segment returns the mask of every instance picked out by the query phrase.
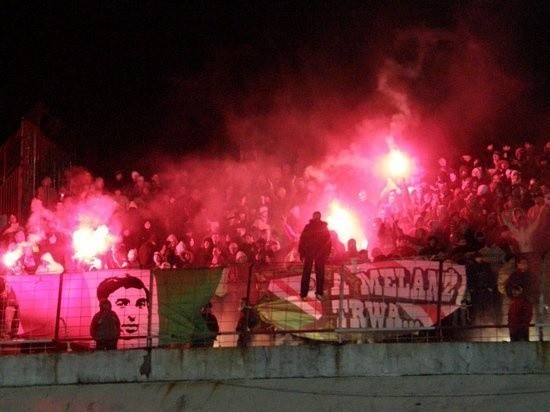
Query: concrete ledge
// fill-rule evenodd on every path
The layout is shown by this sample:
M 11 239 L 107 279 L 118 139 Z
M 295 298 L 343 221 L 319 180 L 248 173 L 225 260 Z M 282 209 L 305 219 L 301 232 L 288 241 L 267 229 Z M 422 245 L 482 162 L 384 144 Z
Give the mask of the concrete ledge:
M 550 374 L 506 375 L 435 375 L 383 377 L 302 378 L 211 381 L 121 383 L 86 385 L 62 385 L 0 388 L 0 410 L 12 412 L 44 411 L 53 412 L 81 411 L 96 412 L 183 411 L 266 412 L 313 411 L 319 412 L 342 411 L 350 412 L 381 411 L 444 411 L 448 412 L 477 411 L 547 411 L 550 398 Z
M 515 343 L 399 343 L 389 344 L 339 345 L 321 344 L 317 345 L 239 348 L 196 349 L 192 350 L 156 349 L 149 352 L 140 350 L 75 353 L 40 354 L 0 356 L 0 387 L 21 386 L 137 382 L 164 382 L 246 379 L 293 378 L 321 378 L 434 375 L 525 374 L 547 374 L 550 370 L 550 342 L 519 342 Z

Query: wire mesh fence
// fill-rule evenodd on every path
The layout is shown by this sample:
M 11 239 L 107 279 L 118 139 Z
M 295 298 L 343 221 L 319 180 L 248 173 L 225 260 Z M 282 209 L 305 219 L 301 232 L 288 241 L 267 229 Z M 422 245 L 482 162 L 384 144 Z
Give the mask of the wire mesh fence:
M 314 342 L 355 343 L 467 341 L 474 342 L 509 341 L 508 314 L 512 300 L 496 282 L 489 283 L 490 287 L 476 280 L 470 267 L 447 261 L 421 260 L 394 260 L 378 262 L 351 261 L 326 265 L 323 296 L 316 296 L 316 276 L 314 272 L 304 297 L 301 289 L 303 265 L 299 262 L 275 262 L 252 265 L 245 263 L 220 267 L 155 270 L 123 269 L 68 273 L 57 275 L 5 276 L 0 278 L 0 350 L 2 354 L 28 353 L 44 351 L 88 351 L 97 349 L 98 339 L 92 336 L 92 328 L 102 300 L 107 300 L 120 323 L 116 348 L 120 350 L 157 347 L 173 347 L 177 348 L 294 345 Z M 538 295 L 532 306 L 533 316 L 529 330 L 529 340 L 548 340 L 549 318 L 546 277 L 547 257 L 542 260 L 536 281 Z

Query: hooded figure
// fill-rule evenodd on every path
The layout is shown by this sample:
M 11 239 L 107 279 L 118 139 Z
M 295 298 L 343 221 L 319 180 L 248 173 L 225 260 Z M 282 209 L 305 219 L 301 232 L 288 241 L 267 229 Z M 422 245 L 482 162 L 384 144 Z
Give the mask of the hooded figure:
M 111 308 L 111 304 L 109 300 L 103 297 L 99 302 L 100 311 L 95 314 L 92 320 L 90 328 L 90 334 L 96 342 L 96 350 L 108 350 L 117 348 L 117 342 L 120 336 L 120 329 L 121 325 L 118 316 Z

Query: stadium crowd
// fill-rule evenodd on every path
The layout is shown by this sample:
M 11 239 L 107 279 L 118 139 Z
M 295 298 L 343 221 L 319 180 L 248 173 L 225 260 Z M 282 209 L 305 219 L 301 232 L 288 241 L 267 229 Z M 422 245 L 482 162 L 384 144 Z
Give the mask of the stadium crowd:
M 3 272 L 13 274 L 60 273 L 64 270 L 86 270 L 106 268 L 177 268 L 195 266 L 222 266 L 245 262 L 261 265 L 277 262 L 300 262 L 297 243 L 302 229 L 312 210 L 317 210 L 319 197 L 330 183 L 322 182 L 304 170 L 296 171 L 290 163 L 264 169 L 259 158 L 249 161 L 250 176 L 244 183 L 215 178 L 225 173 L 195 180 L 193 174 L 183 173 L 176 177 L 154 174 L 147 178 L 138 172 L 116 171 L 111 179 L 95 178 L 85 169 L 77 167 L 66 171 L 65 185 L 56 189 L 49 177 L 45 177 L 36 192 L 29 221 L 23 224 L 12 214 L 1 234 L 3 256 L 19 251 L 7 264 L 5 258 Z M 373 210 L 372 215 L 360 217 L 369 241 L 368 251 L 359 247 L 354 239 L 341 239 L 333 230 L 333 247 L 330 263 L 339 264 L 349 259 L 360 261 L 377 261 L 387 259 L 449 259 L 467 266 L 468 304 L 478 308 L 508 293 L 513 285 L 520 285 L 533 303 L 541 290 L 538 279 L 544 257 L 550 246 L 550 142 L 540 147 L 527 143 L 499 148 L 490 145 L 475 156 L 463 155 L 455 159 L 440 158 L 430 167 L 405 179 L 388 179 L 377 200 L 356 198 L 355 210 Z M 91 260 L 77 261 L 71 255 L 70 234 L 57 230 L 54 224 L 42 225 L 39 237 L 35 231 L 37 220 L 48 222 L 41 210 L 54 215 L 81 201 L 95 197 L 109 199 L 117 204 L 109 223 L 117 222 L 120 236 L 108 251 Z M 517 274 L 520 258 L 526 261 L 528 275 Z

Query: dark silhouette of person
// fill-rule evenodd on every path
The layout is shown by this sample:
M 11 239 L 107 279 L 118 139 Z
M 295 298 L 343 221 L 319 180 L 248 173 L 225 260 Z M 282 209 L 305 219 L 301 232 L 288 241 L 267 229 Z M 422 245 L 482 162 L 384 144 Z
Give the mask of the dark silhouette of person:
M 509 308 L 508 315 L 508 324 L 510 340 L 511 342 L 520 341 L 529 341 L 529 327 L 532 317 L 532 305 L 528 298 L 524 295 L 522 286 L 514 285 L 511 288 L 512 301 Z
M 242 347 L 240 348 L 248 347 L 251 343 L 253 337 L 251 333 L 260 325 L 260 319 L 258 314 L 251 304 L 250 304 L 246 298 L 241 298 L 240 307 L 240 313 L 236 328 L 236 332 L 238 333 L 237 347 Z
M 203 332 L 192 341 L 191 347 L 213 347 L 218 335 L 220 331 L 219 325 L 218 321 L 216 317 L 212 312 L 212 303 L 210 302 L 201 308 L 201 317 L 204 321 L 206 325 L 207 331 Z
M 308 224 L 306 224 L 300 236 L 298 249 L 300 257 L 304 264 L 302 274 L 300 295 L 303 301 L 306 299 L 308 293 L 312 269 L 315 268 L 316 280 L 316 296 L 319 300 L 323 299 L 324 289 L 325 264 L 327 259 L 331 252 L 332 246 L 331 236 L 327 223 L 321 220 L 321 213 L 315 210 Z
M 100 309 L 93 317 L 90 328 L 90 334 L 96 342 L 96 350 L 112 350 L 117 349 L 117 343 L 120 336 L 120 321 L 117 314 L 111 309 L 111 302 L 107 299 L 101 299 L 99 305 Z

